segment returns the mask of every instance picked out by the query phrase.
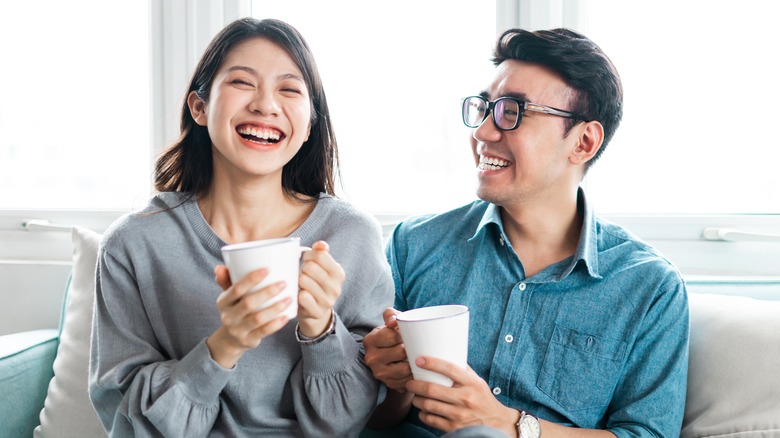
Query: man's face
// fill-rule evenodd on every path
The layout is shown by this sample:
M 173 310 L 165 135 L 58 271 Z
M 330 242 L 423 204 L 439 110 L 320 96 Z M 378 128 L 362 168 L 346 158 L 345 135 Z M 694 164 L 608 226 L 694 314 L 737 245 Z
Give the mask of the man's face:
M 495 126 L 491 114 L 473 133 L 472 149 L 477 167 L 478 183 L 477 195 L 482 199 L 500 206 L 507 207 L 530 201 L 557 202 L 564 196 L 572 196 L 579 184 L 582 174 L 581 166 L 575 166 L 568 158 L 577 146 L 579 125 L 575 126 L 568 135 L 564 137 L 566 118 L 530 111 L 526 111 L 518 128 L 511 131 L 501 131 Z M 511 96 L 522 100 L 565 110 L 571 110 L 571 99 L 576 93 L 556 73 L 542 66 L 514 60 L 506 60 L 497 67 L 494 80 L 483 94 L 491 101 L 504 96 Z

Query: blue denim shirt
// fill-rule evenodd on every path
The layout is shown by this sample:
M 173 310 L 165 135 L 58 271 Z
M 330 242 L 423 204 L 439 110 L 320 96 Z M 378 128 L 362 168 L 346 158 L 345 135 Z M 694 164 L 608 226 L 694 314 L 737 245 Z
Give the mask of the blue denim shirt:
M 689 328 L 687 295 L 684 281 L 676 268 L 653 248 L 619 226 L 596 218 L 580 189 L 579 204 L 584 221 L 575 255 L 549 266 L 529 278 L 504 233 L 499 207 L 480 200 L 443 214 L 416 217 L 399 224 L 388 242 L 387 254 L 394 275 L 397 310 L 444 304 L 463 304 L 470 308 L 469 366 L 487 382 L 498 400 L 506 406 L 526 410 L 544 419 L 565 425 L 610 430 L 618 436 L 679 436 L 686 394 Z M 408 420 L 420 424 L 415 409 Z

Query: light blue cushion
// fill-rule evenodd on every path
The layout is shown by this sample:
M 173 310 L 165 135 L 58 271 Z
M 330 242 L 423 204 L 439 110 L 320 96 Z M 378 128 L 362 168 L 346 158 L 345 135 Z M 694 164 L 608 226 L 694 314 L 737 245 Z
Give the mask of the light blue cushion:
M 0 404 L 0 418 L 2 422 L 0 429 L 0 438 L 32 437 L 34 428 L 40 423 L 39 414 L 43 407 L 48 385 L 53 375 L 53 363 L 57 352 L 59 331 L 54 329 L 30 331 L 0 336 Z

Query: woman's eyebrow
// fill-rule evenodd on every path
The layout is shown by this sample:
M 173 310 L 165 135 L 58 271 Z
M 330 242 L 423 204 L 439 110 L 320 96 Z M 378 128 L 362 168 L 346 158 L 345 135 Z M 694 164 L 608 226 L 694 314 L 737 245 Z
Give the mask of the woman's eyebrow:
M 287 79 L 294 79 L 305 83 L 305 82 L 302 76 L 292 73 L 286 73 L 281 75 L 280 76 L 279 74 L 278 79 L 282 80 Z
M 252 67 L 240 65 L 235 65 L 237 66 L 232 66 L 227 69 L 228 72 L 237 71 L 243 71 L 253 75 L 257 76 L 258 74 L 257 70 L 253 69 Z M 294 79 L 305 83 L 304 78 L 299 75 L 294 73 L 285 73 L 278 76 L 277 79 L 281 80 L 288 79 Z
M 227 69 L 228 72 L 237 71 L 244 71 L 251 74 L 256 75 L 257 75 L 257 71 L 251 67 L 239 65 L 235 65 L 237 66 L 232 66 Z

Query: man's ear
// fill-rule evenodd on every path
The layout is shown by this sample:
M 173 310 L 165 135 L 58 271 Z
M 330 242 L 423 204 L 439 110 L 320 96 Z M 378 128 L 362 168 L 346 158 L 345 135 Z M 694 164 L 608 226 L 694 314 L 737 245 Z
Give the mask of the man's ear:
M 569 158 L 572 164 L 583 164 L 590 160 L 598 151 L 603 143 L 604 135 L 604 129 L 600 122 L 596 121 L 584 122 L 580 130 L 575 147 Z
M 190 110 L 191 115 L 193 119 L 198 125 L 205 126 L 207 125 L 207 107 L 206 102 L 201 99 L 197 94 L 196 91 L 191 91 L 187 98 L 187 103 Z

